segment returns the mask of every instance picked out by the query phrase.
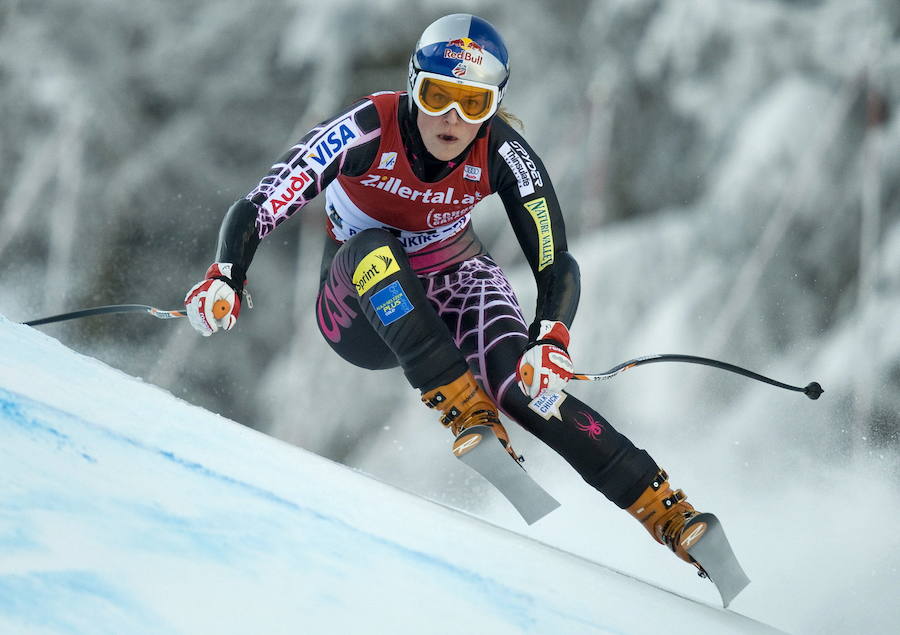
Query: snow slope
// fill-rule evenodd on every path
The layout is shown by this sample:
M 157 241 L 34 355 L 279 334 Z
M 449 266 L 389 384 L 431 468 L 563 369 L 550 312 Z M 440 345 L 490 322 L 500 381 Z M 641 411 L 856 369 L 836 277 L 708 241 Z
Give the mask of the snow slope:
M 0 598 L 0 633 L 330 633 L 359 631 L 374 633 L 760 633 L 776 631 L 738 614 L 691 600 L 419 497 L 180 401 L 162 390 L 67 349 L 57 341 L 0 317 Z

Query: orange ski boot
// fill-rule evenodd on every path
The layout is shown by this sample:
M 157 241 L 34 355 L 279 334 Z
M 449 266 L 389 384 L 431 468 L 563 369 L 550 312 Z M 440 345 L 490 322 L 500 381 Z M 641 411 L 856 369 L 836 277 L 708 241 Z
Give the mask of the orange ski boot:
M 682 535 L 686 522 L 700 513 L 690 504 L 686 502 L 686 496 L 682 490 L 673 491 L 668 482 L 668 474 L 662 469 L 652 483 L 627 510 L 633 516 L 640 521 L 657 542 L 669 547 L 679 558 L 697 567 L 702 576 L 706 572 L 686 550 L 702 536 L 705 526 L 694 529 L 687 535 Z
M 509 437 L 499 418 L 498 409 L 491 399 L 478 383 L 473 373 L 469 370 L 452 382 L 422 394 L 422 400 L 426 405 L 443 413 L 441 423 L 450 429 L 455 438 L 452 451 L 455 455 L 460 456 L 475 446 L 482 438 L 478 435 L 466 435 L 464 431 L 475 426 L 482 425 L 490 427 L 500 442 L 513 459 L 518 462 L 519 458 L 510 446 Z

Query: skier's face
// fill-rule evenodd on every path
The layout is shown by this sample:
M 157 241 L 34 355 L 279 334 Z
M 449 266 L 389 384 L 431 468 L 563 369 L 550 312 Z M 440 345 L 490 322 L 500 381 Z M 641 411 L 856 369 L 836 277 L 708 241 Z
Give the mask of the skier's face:
M 454 108 L 444 114 L 436 116 L 428 115 L 419 110 L 417 116 L 417 125 L 425 146 L 430 154 L 441 161 L 448 161 L 459 155 L 475 138 L 481 125 L 469 123 L 461 119 L 457 114 Z

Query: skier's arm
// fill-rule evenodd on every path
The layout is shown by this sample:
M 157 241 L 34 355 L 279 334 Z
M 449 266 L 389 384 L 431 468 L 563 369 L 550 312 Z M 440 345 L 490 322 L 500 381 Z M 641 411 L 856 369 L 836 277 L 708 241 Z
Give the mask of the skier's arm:
M 364 99 L 312 129 L 277 162 L 255 188 L 231 206 L 224 218 L 220 229 L 216 260 L 233 264 L 234 287 L 242 288 L 248 267 L 261 240 L 275 228 L 317 196 L 340 173 L 356 175 L 369 167 L 377 151 L 380 136 L 379 119 L 373 103 L 369 99 Z
M 245 197 L 233 203 L 221 223 L 215 261 L 208 269 L 204 280 L 193 286 L 185 298 L 186 313 L 195 329 L 207 336 L 221 329 L 228 330 L 236 324 L 248 268 L 261 240 L 276 227 L 318 195 L 340 173 L 357 176 L 370 166 L 379 146 L 380 124 L 376 108 L 370 100 L 364 99 L 312 129 L 273 166 L 266 177 Z
M 574 318 L 580 295 L 580 279 L 578 265 L 568 251 L 564 223 L 559 204 L 549 176 L 540 159 L 523 138 L 501 119 L 492 126 L 489 161 L 492 187 L 501 197 L 511 224 L 535 277 L 538 293 L 535 318 L 530 327 L 528 341 L 517 365 L 517 376 L 520 389 L 532 399 L 545 392 L 556 393 L 562 391 L 573 375 L 573 366 L 568 351 L 570 326 Z
M 536 280 L 538 294 L 534 320 L 528 332 L 532 341 L 537 340 L 542 321 L 563 322 L 568 329 L 574 320 L 580 296 L 580 277 L 577 263 L 568 251 L 564 221 L 556 194 L 549 176 L 540 159 L 523 138 L 505 122 L 498 119 L 492 125 L 489 162 L 492 187 L 500 196 L 513 229 Z

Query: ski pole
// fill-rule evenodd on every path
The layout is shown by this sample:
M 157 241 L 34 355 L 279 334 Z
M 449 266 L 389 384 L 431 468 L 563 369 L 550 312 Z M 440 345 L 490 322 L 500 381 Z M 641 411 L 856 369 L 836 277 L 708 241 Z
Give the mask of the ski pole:
M 812 382 L 803 388 L 783 383 L 738 366 L 717 360 L 697 356 L 678 354 L 657 354 L 637 358 L 623 362 L 602 373 L 577 373 L 573 375 L 573 379 L 580 380 L 597 381 L 610 379 L 623 372 L 637 366 L 660 362 L 683 362 L 710 366 L 732 372 L 781 388 L 804 393 L 809 398 L 816 401 L 824 391 L 818 382 Z
M 181 309 L 165 310 L 146 305 L 134 304 L 122 304 L 118 305 L 109 305 L 89 308 L 27 321 L 21 324 L 29 326 L 35 326 L 98 315 L 137 312 L 144 312 L 160 319 L 172 319 L 186 317 L 186 313 Z M 230 310 L 230 304 L 225 300 L 218 300 L 213 306 L 213 314 L 216 319 L 222 319 Z

